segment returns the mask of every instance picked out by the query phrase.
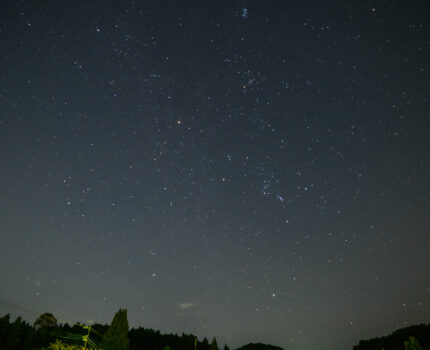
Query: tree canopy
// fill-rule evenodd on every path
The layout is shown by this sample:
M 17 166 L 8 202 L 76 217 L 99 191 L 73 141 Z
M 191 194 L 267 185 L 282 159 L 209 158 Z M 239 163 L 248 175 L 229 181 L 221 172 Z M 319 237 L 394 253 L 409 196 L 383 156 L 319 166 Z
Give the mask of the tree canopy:
M 34 327 L 37 329 L 44 328 L 49 328 L 56 327 L 57 325 L 57 320 L 52 313 L 44 313 L 38 317 L 34 323 Z
M 110 326 L 105 334 L 103 338 L 102 348 L 105 350 L 129 350 L 129 340 L 128 338 L 129 326 L 127 318 L 127 311 L 125 308 L 124 310 L 120 309 L 115 315 Z

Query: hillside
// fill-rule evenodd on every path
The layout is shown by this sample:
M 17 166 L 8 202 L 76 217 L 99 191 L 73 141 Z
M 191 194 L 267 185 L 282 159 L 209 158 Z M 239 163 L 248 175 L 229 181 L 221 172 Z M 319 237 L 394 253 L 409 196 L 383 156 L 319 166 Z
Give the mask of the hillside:
M 276 346 L 266 344 L 258 343 L 249 343 L 249 344 L 242 346 L 236 349 L 237 350 L 283 350 L 283 348 Z
M 412 336 L 418 340 L 423 349 L 430 349 L 430 325 L 423 325 L 416 325 L 399 329 L 389 335 L 383 337 L 379 337 L 360 341 L 359 344 L 353 347 L 354 350 L 379 350 L 383 349 L 388 350 L 404 350 L 404 342 Z

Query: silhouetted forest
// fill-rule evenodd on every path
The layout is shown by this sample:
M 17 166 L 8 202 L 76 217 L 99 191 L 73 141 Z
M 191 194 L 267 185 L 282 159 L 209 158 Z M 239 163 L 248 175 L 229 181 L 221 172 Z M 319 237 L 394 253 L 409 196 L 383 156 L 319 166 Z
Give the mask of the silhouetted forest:
M 66 344 L 71 344 L 82 345 L 84 337 L 88 334 L 88 327 L 81 324 L 75 324 L 72 326 L 68 324 L 58 324 L 54 316 L 50 314 L 42 314 L 35 322 L 33 326 L 24 321 L 19 316 L 15 321 L 11 321 L 9 313 L 0 319 L 0 350 L 6 350 L 15 349 L 20 350 L 48 348 L 50 344 L 54 343 L 59 340 Z M 215 337 L 210 342 L 205 338 L 201 341 L 197 340 L 195 335 L 182 333 L 182 335 L 172 334 L 163 334 L 156 330 L 139 327 L 128 330 L 129 350 L 136 350 L 219 350 Z M 87 349 L 92 348 L 102 348 L 103 342 L 103 337 L 107 332 L 109 325 L 95 324 L 91 326 L 91 332 L 90 336 L 94 345 L 93 347 L 87 345 Z M 242 348 L 244 350 L 282 350 L 282 348 L 261 344 L 250 344 Z M 228 346 L 224 346 L 223 350 L 229 350 Z
M 0 350 L 19 349 L 25 350 L 30 349 L 41 349 L 56 341 L 58 339 L 64 340 L 72 344 L 80 344 L 82 338 L 87 332 L 83 325 L 77 324 L 71 326 L 68 324 L 54 324 L 41 324 L 38 319 L 33 326 L 18 317 L 15 321 L 11 321 L 9 313 L 0 319 Z M 95 325 L 94 328 L 103 332 L 109 327 L 106 325 Z M 94 331 L 96 340 L 101 341 Z
M 205 337 L 202 341 L 198 341 L 196 336 L 189 334 L 163 334 L 156 330 L 139 327 L 128 330 L 127 310 L 119 310 L 116 314 L 111 325 L 96 324 L 89 326 L 77 323 L 73 325 L 65 324 L 58 324 L 56 319 L 52 314 L 46 313 L 42 315 L 31 325 L 19 317 L 12 322 L 9 313 L 0 319 L 0 350 L 61 349 L 80 349 L 86 340 L 86 349 L 101 349 L 158 350 L 220 350 L 214 337 L 210 343 Z M 400 329 L 387 336 L 360 341 L 358 345 L 353 346 L 353 350 L 430 350 L 430 325 L 417 325 Z M 251 343 L 236 350 L 283 350 L 279 347 L 258 343 Z M 230 350 L 226 344 L 223 350 Z M 118 346 L 118 339 L 122 343 Z
M 387 336 L 369 339 L 367 340 L 361 340 L 358 345 L 353 346 L 353 350 L 403 350 L 405 349 L 405 343 L 410 337 L 414 337 L 419 343 L 422 348 L 426 350 L 430 350 L 430 325 L 426 325 L 422 324 L 408 327 L 397 330 L 391 334 Z

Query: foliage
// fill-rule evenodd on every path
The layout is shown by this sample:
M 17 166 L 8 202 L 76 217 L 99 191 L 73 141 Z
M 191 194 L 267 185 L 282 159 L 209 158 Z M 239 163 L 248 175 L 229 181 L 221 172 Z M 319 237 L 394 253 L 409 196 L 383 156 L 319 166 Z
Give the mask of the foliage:
M 58 325 L 54 327 L 42 327 L 37 329 L 24 321 L 19 316 L 14 322 L 10 322 L 10 315 L 5 316 L 0 318 L 0 349 L 27 350 L 41 349 L 46 348 L 50 349 L 50 344 L 56 344 L 56 339 L 69 339 L 69 341 L 80 342 L 82 343 L 82 337 L 88 332 L 80 325 L 71 326 L 67 324 L 63 325 Z M 98 330 L 104 333 L 103 326 L 97 324 Z M 65 344 L 65 346 L 70 346 L 66 349 L 80 349 L 80 347 L 75 347 Z
M 34 324 L 34 326 L 36 329 L 45 328 L 49 328 L 56 327 L 57 325 L 57 319 L 50 313 L 45 313 L 40 316 L 37 319 Z
M 103 343 L 102 348 L 105 350 L 129 350 L 129 340 L 128 338 L 129 326 L 127 318 L 127 311 L 125 308 L 124 310 L 120 309 L 114 316 L 111 325 L 105 334 L 103 338 Z
M 81 346 L 70 344 L 66 344 L 57 339 L 55 342 L 50 344 L 46 349 L 47 350 L 81 350 Z
M 418 340 L 411 336 L 410 335 L 409 340 L 408 340 L 404 342 L 405 350 L 423 350 L 423 349 L 418 341 Z

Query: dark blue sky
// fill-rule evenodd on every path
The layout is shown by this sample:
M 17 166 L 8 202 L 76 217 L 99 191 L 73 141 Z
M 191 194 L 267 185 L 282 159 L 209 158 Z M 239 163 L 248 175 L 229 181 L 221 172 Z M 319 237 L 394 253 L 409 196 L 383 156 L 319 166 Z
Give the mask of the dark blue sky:
M 5 1 L 0 4 L 0 231 L 0 300 L 0 313 L 24 314 L 6 303 L 13 303 L 37 312 L 51 312 L 60 319 L 109 322 L 119 307 L 127 308 L 131 325 L 149 327 L 166 332 L 188 332 L 236 347 L 248 342 L 267 342 L 292 350 L 337 350 L 350 348 L 361 339 L 383 335 L 403 326 L 430 322 L 430 260 L 429 256 L 430 100 L 430 6 L 428 1 L 240 1 Z M 24 315 L 30 322 L 36 316 Z

